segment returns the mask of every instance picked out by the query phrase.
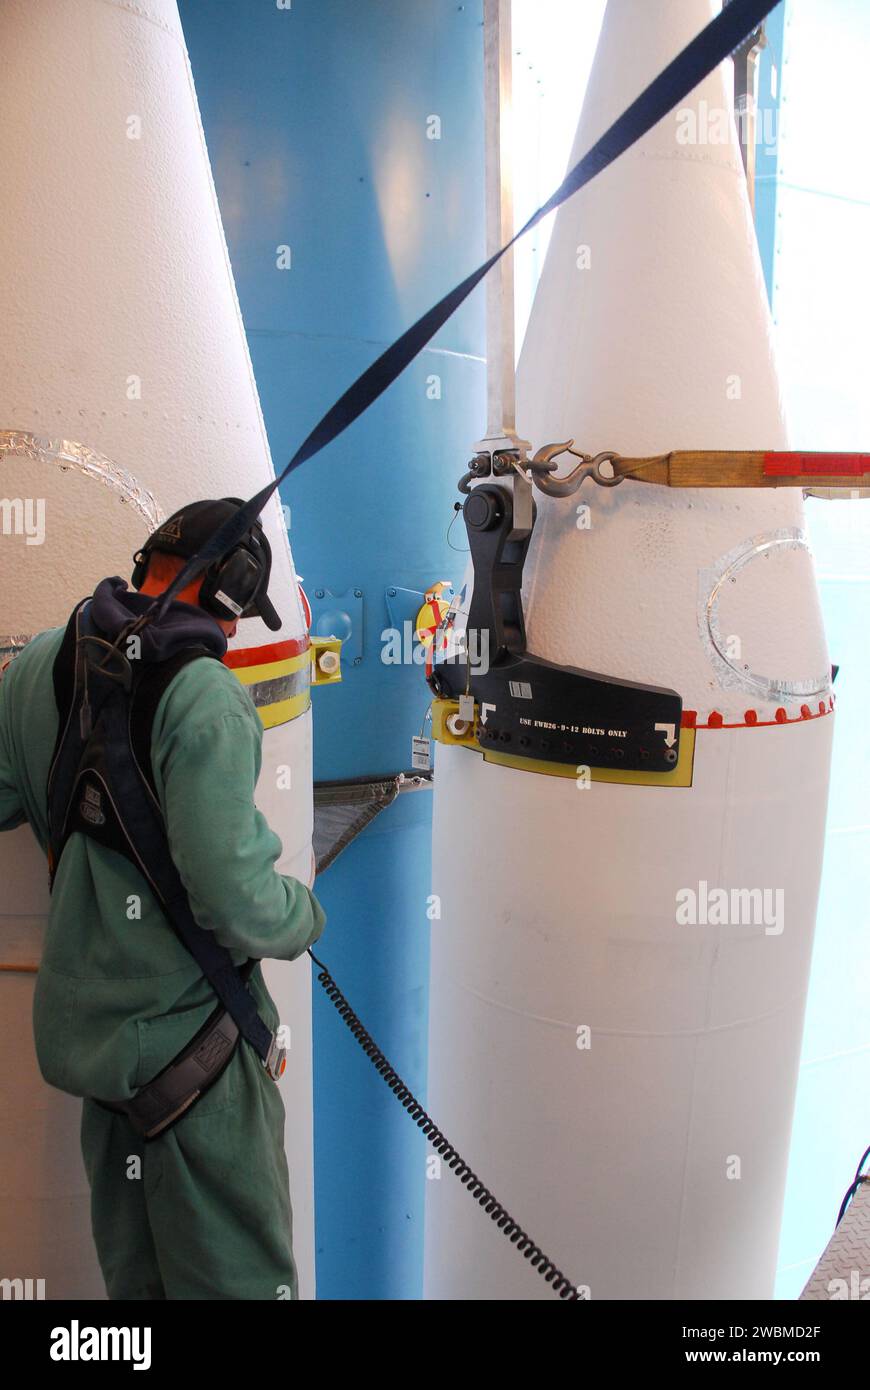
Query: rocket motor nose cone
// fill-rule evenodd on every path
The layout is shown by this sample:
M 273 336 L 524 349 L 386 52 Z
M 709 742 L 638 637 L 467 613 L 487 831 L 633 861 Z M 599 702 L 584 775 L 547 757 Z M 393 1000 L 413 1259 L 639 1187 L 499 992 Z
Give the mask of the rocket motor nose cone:
M 36 492 L 45 500 L 44 558 L 51 552 L 53 587 L 44 586 L 34 563 L 29 577 L 13 570 L 4 591 L 12 608 L 28 608 L 30 630 L 61 621 L 91 579 L 131 572 L 131 557 L 158 520 L 197 498 L 254 494 L 274 477 L 175 0 L 157 0 L 143 7 L 95 0 L 58 0 L 50 7 L 12 0 L 0 7 L 0 77 L 10 110 L 17 114 L 0 129 L 5 215 L 0 224 L 0 305 L 4 321 L 3 371 L 0 375 L 0 431 L 15 431 L 24 445 L 0 448 L 17 462 L 24 497 Z M 285 638 L 303 638 L 306 631 L 280 502 L 276 496 L 264 508 L 262 520 L 274 559 L 270 593 Z M 275 617 L 246 620 L 232 646 L 261 646 L 274 642 Z M 88 509 L 90 532 L 61 523 Z M 98 549 L 100 574 L 91 573 Z M 71 103 L 70 90 L 86 95 Z
M 438 748 L 432 880 L 441 915 L 432 943 L 429 1103 L 446 1133 L 456 1133 L 550 1259 L 598 1298 L 770 1298 L 772 1290 L 822 850 L 832 719 L 803 717 L 801 682 L 826 681 L 827 658 L 798 491 L 676 490 L 630 480 L 608 490 L 587 483 L 570 500 L 542 496 L 525 572 L 524 599 L 529 649 L 557 663 L 676 689 L 700 725 L 680 736 L 691 778 L 685 787 L 616 777 L 543 776 L 533 765 L 500 766 L 459 745 Z M 558 211 L 519 366 L 517 429 L 536 446 L 573 437 L 578 449 L 640 456 L 681 448 L 778 448 L 785 441 L 764 291 L 729 101 L 730 64 L 724 64 L 688 100 Z M 574 153 L 574 162 L 715 12 L 711 0 L 610 0 Z M 427 1297 L 547 1298 L 553 1294 L 488 1223 L 467 1220 L 461 1184 L 427 1183 Z M 523 712 L 547 722 L 582 714 L 582 698 L 554 709 L 539 690 Z M 723 916 L 700 907 L 708 885 L 729 900 Z M 739 906 L 751 899 L 768 901 L 765 923 Z M 524 827 L 520 855 L 505 827 Z
M 518 425 L 537 444 L 573 436 L 579 448 L 643 456 L 679 449 L 778 449 L 787 445 L 769 313 L 733 114 L 731 62 L 722 64 L 690 97 L 559 210 L 524 342 L 517 377 Z M 748 706 L 772 716 L 783 702 L 797 714 L 806 688 L 824 697 L 829 666 L 799 490 L 678 490 L 628 480 L 612 490 L 587 484 L 572 502 L 542 497 L 526 570 L 525 595 L 529 645 L 547 658 L 680 690 L 688 707 L 743 718 Z M 712 17 L 711 0 L 672 0 L 665 5 L 609 0 L 571 160 L 578 160 L 612 120 Z M 726 631 L 717 635 L 720 580 L 736 566 Z M 715 651 L 720 637 L 740 636 L 746 656 L 730 662 Z

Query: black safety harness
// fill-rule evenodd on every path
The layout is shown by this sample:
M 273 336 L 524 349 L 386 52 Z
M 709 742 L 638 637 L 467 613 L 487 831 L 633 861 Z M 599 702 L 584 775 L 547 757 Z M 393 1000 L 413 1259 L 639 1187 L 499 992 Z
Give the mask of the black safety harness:
M 247 983 L 257 961 L 236 967 L 228 950 L 197 922 L 171 854 L 150 760 L 151 728 L 159 700 L 173 678 L 189 661 L 218 656 L 196 641 L 160 661 L 136 658 L 136 631 L 142 621 L 135 619 L 114 643 L 109 642 L 93 620 L 91 599 L 84 599 L 72 613 L 52 672 L 60 725 L 48 780 L 49 872 L 53 888 L 61 856 L 71 835 L 78 832 L 125 856 L 143 875 L 171 926 L 196 961 L 218 997 L 218 1006 L 203 1027 L 176 1058 L 128 1101 L 95 1100 L 108 1108 L 126 1114 L 138 1133 L 149 1140 L 164 1132 L 217 1080 L 233 1056 L 242 1037 L 251 1044 L 275 1081 L 284 1071 L 285 1052 L 259 1014 Z

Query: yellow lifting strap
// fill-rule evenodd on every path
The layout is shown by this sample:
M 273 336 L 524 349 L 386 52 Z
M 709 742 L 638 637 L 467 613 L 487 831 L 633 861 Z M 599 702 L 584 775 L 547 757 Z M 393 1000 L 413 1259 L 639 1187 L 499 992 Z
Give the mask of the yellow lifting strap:
M 870 454 L 805 452 L 745 451 L 676 451 L 649 458 L 629 458 L 618 455 L 609 457 L 614 476 L 673 487 L 688 488 L 711 487 L 749 488 L 790 487 L 857 490 L 870 489 Z

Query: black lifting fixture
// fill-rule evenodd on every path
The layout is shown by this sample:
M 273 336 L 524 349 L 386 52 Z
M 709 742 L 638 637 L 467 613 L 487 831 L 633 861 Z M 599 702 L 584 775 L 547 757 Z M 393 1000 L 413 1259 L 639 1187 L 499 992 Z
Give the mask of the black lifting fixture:
M 521 590 L 523 570 L 536 519 L 536 508 L 526 481 L 515 476 L 505 483 L 479 482 L 468 493 L 463 508 L 474 576 L 465 640 L 460 649 L 434 665 L 428 683 L 438 698 L 454 700 L 472 694 L 479 711 L 477 735 L 482 747 L 535 760 L 583 766 L 662 773 L 673 772 L 678 759 L 682 699 L 675 691 L 552 663 L 527 651 Z M 497 472 L 500 460 L 496 454 L 492 469 Z M 523 490 L 517 506 L 516 487 Z

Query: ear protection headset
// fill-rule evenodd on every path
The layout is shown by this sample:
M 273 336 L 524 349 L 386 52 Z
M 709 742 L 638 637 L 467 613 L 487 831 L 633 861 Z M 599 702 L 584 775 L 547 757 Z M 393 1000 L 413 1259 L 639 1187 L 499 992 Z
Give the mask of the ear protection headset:
M 249 532 L 232 550 L 208 567 L 203 575 L 198 601 L 200 607 L 213 616 L 225 621 L 252 615 L 260 611 L 254 601 L 260 596 L 272 611 L 264 595 L 271 571 L 271 549 L 260 522 L 256 521 Z M 140 551 L 135 554 L 131 583 L 139 591 L 145 582 L 151 554 L 157 552 L 189 558 L 218 526 L 230 516 L 235 507 L 242 505 L 242 499 L 226 498 L 218 502 L 193 504 L 180 510 L 149 537 Z M 172 523 L 184 518 L 184 540 L 173 532 Z
M 212 615 L 227 620 L 244 617 L 270 568 L 272 558 L 264 565 L 261 551 L 269 546 L 264 536 L 257 538 L 251 536 L 217 562 L 209 567 L 204 574 L 198 601 L 201 607 Z

